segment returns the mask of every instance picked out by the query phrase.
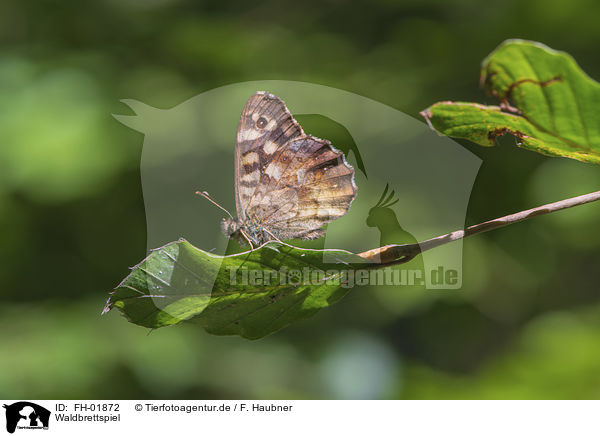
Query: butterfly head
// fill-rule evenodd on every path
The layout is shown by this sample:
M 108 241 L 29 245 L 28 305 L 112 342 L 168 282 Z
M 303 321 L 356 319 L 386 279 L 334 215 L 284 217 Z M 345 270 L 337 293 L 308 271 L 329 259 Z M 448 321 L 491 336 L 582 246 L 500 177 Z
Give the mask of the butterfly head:
M 239 226 L 240 228 L 238 221 L 232 218 L 224 218 L 221 222 L 221 229 L 224 234 L 229 238 L 232 238 L 235 233 L 239 233 Z
M 248 245 L 249 241 L 254 245 L 258 245 L 262 242 L 255 234 L 249 226 L 245 225 L 239 221 L 232 218 L 224 218 L 221 222 L 221 229 L 224 234 L 230 239 L 236 239 L 241 246 Z

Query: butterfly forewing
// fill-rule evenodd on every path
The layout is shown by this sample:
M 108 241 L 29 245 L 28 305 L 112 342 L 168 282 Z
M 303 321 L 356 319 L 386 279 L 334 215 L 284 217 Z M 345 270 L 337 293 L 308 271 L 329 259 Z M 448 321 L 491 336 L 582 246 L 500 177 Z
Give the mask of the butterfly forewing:
M 237 132 L 235 158 L 235 178 L 236 206 L 238 217 L 243 220 L 246 216 L 245 211 L 248 203 L 259 183 L 261 173 L 271 160 L 278 149 L 292 139 L 304 135 L 302 129 L 292 116 L 281 99 L 271 94 L 264 92 L 256 92 L 247 102 L 242 112 Z

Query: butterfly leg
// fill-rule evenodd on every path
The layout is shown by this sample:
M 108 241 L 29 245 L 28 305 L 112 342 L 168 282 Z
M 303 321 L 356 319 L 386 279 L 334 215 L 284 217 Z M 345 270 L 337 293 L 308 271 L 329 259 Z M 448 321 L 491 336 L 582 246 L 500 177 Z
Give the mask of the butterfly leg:
M 250 246 L 251 250 L 254 250 L 254 247 L 251 240 L 247 234 L 241 229 L 239 229 L 239 230 L 242 235 L 248 242 Z
M 283 244 L 284 243 L 271 232 L 268 230 L 264 228 L 262 230 L 270 235 L 273 239 L 274 240 L 278 241 L 278 242 Z

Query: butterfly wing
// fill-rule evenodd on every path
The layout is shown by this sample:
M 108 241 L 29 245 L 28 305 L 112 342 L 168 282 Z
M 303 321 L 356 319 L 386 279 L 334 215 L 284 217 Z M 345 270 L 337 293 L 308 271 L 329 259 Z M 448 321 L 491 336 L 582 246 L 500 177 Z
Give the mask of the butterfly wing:
M 324 235 L 323 225 L 344 215 L 348 210 L 357 190 L 354 180 L 354 169 L 346 162 L 342 152 L 332 147 L 331 142 L 306 135 L 280 98 L 265 92 L 256 92 L 247 102 L 243 110 L 238 128 L 236 147 L 235 171 L 236 204 L 238 219 L 244 221 L 249 220 L 261 226 L 271 234 L 280 239 L 302 238 L 311 239 Z
M 261 175 L 273 159 L 277 150 L 294 138 L 304 136 L 303 130 L 293 117 L 281 99 L 267 92 L 257 92 L 249 98 L 242 112 L 237 133 L 235 152 L 235 187 L 236 207 L 238 219 L 245 220 L 247 207 L 259 184 Z
M 324 235 L 324 231 L 320 228 L 325 224 L 346 214 L 357 192 L 357 188 L 354 182 L 354 169 L 346 162 L 342 152 L 332 147 L 330 142 L 310 136 L 303 136 L 291 140 L 279 148 L 260 176 L 259 183 L 248 203 L 246 213 L 249 218 L 259 223 L 280 240 L 296 238 L 313 239 Z

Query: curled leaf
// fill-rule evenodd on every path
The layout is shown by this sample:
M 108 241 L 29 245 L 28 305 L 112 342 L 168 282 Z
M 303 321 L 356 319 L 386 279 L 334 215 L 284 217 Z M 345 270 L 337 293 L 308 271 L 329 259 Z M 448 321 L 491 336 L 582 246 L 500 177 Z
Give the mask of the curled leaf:
M 484 146 L 493 146 L 498 136 L 508 133 L 516 137 L 518 146 L 547 155 L 566 157 L 590 163 L 600 164 L 600 118 L 597 107 L 600 102 L 600 84 L 585 74 L 569 54 L 555 50 L 536 42 L 517 40 L 507 40 L 482 61 L 481 82 L 489 93 L 499 99 L 499 105 L 490 106 L 473 103 L 444 101 L 435 104 L 421 112 L 431 127 L 444 135 L 467 139 Z

